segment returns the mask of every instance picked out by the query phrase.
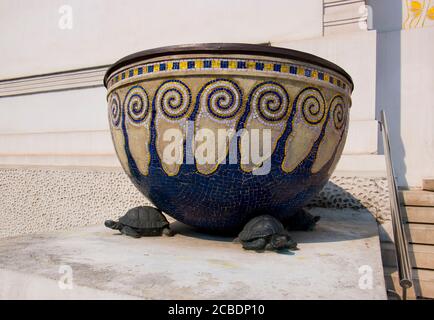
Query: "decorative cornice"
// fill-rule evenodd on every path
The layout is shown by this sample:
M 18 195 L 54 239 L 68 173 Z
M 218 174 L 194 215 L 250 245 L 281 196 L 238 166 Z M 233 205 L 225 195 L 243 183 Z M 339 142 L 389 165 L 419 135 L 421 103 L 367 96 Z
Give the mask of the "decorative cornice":
M 360 11 L 361 6 L 366 6 L 366 0 L 325 0 L 323 7 L 324 11 L 323 22 L 323 27 L 328 29 L 332 29 L 336 31 L 340 27 L 344 30 L 348 30 L 348 26 L 353 25 L 356 29 L 358 25 L 367 23 L 367 17 L 365 13 Z
M 94 67 L 72 70 L 58 72 L 17 78 L 0 80 L 0 98 L 19 96 L 53 92 L 88 88 L 101 87 L 103 86 L 103 77 L 109 66 L 97 66 Z

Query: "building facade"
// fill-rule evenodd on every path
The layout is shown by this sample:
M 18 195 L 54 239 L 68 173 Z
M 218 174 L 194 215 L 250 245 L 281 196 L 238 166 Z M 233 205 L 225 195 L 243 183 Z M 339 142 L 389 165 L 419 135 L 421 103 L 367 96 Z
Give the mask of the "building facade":
M 386 110 L 389 121 L 393 158 L 399 185 L 403 187 L 419 187 L 422 177 L 434 176 L 434 77 L 432 55 L 434 51 L 434 1 L 382 0 L 313 0 L 299 1 L 275 0 L 271 1 L 249 0 L 122 1 L 50 0 L 42 2 L 34 0 L 1 0 L 0 5 L 2 34 L 0 44 L 0 189 L 2 193 L 0 237 L 36 230 L 55 229 L 97 222 L 107 216 L 120 215 L 126 208 L 146 201 L 132 186 L 121 170 L 112 145 L 107 119 L 106 92 L 101 80 L 109 65 L 128 54 L 150 48 L 176 44 L 210 42 L 268 43 L 272 45 L 305 51 L 325 58 L 344 68 L 353 78 L 355 86 L 348 140 L 341 160 L 335 173 L 335 183 L 347 191 L 349 187 L 362 203 L 370 201 L 374 211 L 388 203 L 382 195 L 385 191 L 385 164 L 377 120 L 382 109 Z M 378 193 L 378 199 L 368 201 L 373 190 Z

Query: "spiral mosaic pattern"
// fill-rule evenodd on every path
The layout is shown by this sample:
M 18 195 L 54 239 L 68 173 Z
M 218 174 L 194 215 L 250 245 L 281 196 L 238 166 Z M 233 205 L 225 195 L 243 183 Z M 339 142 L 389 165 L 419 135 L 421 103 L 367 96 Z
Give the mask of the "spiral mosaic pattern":
M 147 117 L 149 113 L 149 101 L 148 96 L 145 90 L 140 86 L 133 86 L 129 91 L 126 96 L 125 100 L 125 104 L 127 112 L 129 122 L 135 125 L 140 125 Z
M 174 120 L 182 118 L 187 114 L 190 108 L 191 102 L 191 94 L 190 90 L 182 81 L 176 80 L 170 80 L 163 83 L 158 89 L 156 93 L 155 100 L 155 104 L 158 109 L 162 111 L 163 114 L 166 118 Z
M 209 82 L 205 85 L 202 91 L 200 99 L 201 107 L 206 106 L 207 110 L 214 118 L 221 119 L 229 119 L 234 117 L 240 110 L 242 106 L 242 93 L 240 88 L 234 81 L 220 79 Z
M 289 108 L 290 99 L 287 92 L 281 85 L 274 82 L 265 82 L 256 87 L 252 92 L 250 98 L 250 102 L 251 106 L 263 120 L 270 122 L 275 122 L 284 119 L 288 112 Z
M 346 117 L 345 108 L 345 104 L 344 99 L 340 96 L 336 96 L 333 100 L 331 104 L 332 115 L 333 119 L 334 127 L 338 130 L 342 129 L 345 123 Z
M 118 94 L 114 93 L 110 96 L 109 104 L 110 112 L 110 117 L 112 125 L 117 128 L 119 127 L 121 118 L 121 105 L 120 100 Z
M 319 124 L 324 118 L 326 114 L 326 105 L 325 100 L 322 94 L 319 89 L 313 88 L 307 88 L 301 92 L 297 98 L 297 110 L 301 110 L 304 120 L 308 123 L 314 125 Z

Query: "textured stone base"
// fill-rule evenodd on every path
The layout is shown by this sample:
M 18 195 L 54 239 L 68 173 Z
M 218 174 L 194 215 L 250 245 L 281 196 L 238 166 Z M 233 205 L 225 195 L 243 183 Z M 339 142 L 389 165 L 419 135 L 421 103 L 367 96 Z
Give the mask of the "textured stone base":
M 58 167 L 46 168 L 37 167 L 33 168 L 0 168 L 0 237 L 4 237 L 39 232 L 70 229 L 74 227 L 98 224 L 102 224 L 105 219 L 118 217 L 134 206 L 149 204 L 148 200 L 135 188 L 121 169 L 71 168 Z M 381 220 L 387 218 L 389 204 L 386 179 L 379 177 L 374 178 L 362 177 L 333 177 L 329 183 L 320 194 L 312 203 L 313 206 L 332 208 L 347 208 L 360 209 L 367 208 L 373 215 Z
M 311 201 L 310 206 L 314 207 L 335 208 L 340 209 L 344 208 L 361 209 L 368 209 L 380 223 L 390 219 L 390 205 L 387 181 L 387 177 L 368 177 L 346 176 L 333 176 L 316 198 Z
M 150 203 L 132 184 L 122 170 L 48 168 L 23 168 L 9 169 L 0 169 L 0 237 L 4 237 L 39 232 L 70 229 L 74 227 L 103 223 L 104 219 L 117 217 L 124 213 L 129 208 Z
M 371 214 L 365 211 L 317 209 L 311 210 L 312 214 L 321 216 L 321 220 L 314 232 L 292 232 L 292 236 L 299 244 L 300 250 L 281 254 L 270 252 L 260 254 L 243 250 L 240 244 L 232 242 L 232 238 L 214 237 L 198 233 L 176 221 L 171 227 L 179 233 L 173 238 L 163 237 L 135 239 L 119 235 L 113 231 L 100 226 L 65 232 L 31 235 L 5 239 L 0 242 L 0 299 L 86 299 L 129 298 L 152 299 L 386 299 L 386 295 L 379 243 L 377 225 Z M 65 284 L 72 284 L 72 290 L 65 289 Z

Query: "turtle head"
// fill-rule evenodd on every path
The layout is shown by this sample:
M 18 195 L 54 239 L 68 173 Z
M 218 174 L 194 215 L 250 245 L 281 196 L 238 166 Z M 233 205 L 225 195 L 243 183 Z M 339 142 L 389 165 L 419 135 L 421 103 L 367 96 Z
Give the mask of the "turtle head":
M 111 229 L 118 230 L 120 229 L 120 227 L 119 223 L 112 220 L 106 220 L 104 224 L 105 224 L 106 227 Z
M 270 243 L 273 248 L 277 250 L 282 249 L 294 249 L 297 247 L 297 243 L 290 238 L 289 236 L 280 234 L 273 234 L 270 240 Z

